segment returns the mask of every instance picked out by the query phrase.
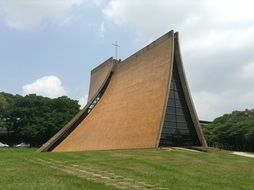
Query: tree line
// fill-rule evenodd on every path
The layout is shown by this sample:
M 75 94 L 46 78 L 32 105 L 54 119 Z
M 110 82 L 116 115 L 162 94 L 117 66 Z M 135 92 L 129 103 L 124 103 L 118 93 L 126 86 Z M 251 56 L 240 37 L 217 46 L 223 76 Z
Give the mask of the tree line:
M 25 142 L 29 143 L 33 146 L 39 146 L 44 143 L 58 131 L 80 110 L 80 106 L 77 100 L 73 100 L 65 96 L 53 99 L 32 94 L 24 96 L 18 95 L 13 95 L 8 93 L 0 92 L 0 142 L 6 143 L 10 145 L 16 144 L 21 142 Z
M 243 111 L 234 111 L 230 114 L 226 114 L 222 116 L 215 119 L 212 123 L 208 125 L 203 127 L 204 133 L 210 147 L 211 146 L 230 150 L 247 151 L 254 151 L 254 109 L 250 110 L 247 109 Z

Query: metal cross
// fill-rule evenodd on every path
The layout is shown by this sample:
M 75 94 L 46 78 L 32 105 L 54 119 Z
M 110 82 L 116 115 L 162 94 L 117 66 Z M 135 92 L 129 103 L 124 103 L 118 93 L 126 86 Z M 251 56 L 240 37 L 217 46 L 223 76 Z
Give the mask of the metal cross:
M 114 45 L 113 43 L 112 45 L 115 46 L 115 58 L 117 61 L 117 48 L 120 47 L 117 43 L 117 40 Z

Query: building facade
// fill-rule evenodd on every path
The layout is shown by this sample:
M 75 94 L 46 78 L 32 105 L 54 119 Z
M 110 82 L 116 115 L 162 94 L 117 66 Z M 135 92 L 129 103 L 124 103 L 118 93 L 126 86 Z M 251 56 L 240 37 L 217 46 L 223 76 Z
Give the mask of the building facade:
M 91 71 L 91 76 L 88 103 L 74 118 L 46 143 L 38 150 L 43 151 L 52 151 L 56 152 L 69 151 L 101 150 L 143 148 L 153 148 L 173 146 L 207 146 L 206 141 L 203 135 L 190 93 L 183 67 L 180 51 L 178 34 L 171 31 L 121 62 L 111 58 L 106 61 Z

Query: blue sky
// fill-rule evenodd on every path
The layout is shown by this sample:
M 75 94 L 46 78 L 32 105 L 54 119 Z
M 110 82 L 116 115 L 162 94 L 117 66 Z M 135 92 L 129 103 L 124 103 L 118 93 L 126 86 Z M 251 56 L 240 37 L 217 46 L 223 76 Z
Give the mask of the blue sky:
M 0 38 L 1 43 L 0 48 L 0 54 L 2 59 L 0 80 L 1 78 L 0 90 L 8 92 L 22 94 L 22 88 L 25 84 L 29 84 L 38 79 L 45 76 L 57 76 L 60 80 L 68 96 L 77 99 L 88 94 L 90 70 L 94 67 L 113 55 L 114 51 L 112 44 L 117 38 L 121 38 L 122 43 L 128 44 L 129 48 L 125 47 L 122 48 L 127 55 L 126 49 L 133 49 L 129 43 L 134 36 L 124 30 L 120 31 L 116 27 L 108 26 L 105 32 L 103 28 L 104 26 L 103 16 L 99 5 L 92 2 L 84 2 L 80 5 L 78 0 L 76 5 L 74 0 L 68 11 L 70 11 L 67 16 L 72 20 L 63 25 L 61 19 L 57 21 L 51 21 L 55 18 L 46 18 L 47 15 L 41 18 L 35 19 L 34 24 L 30 23 L 26 26 L 24 21 L 17 18 L 17 22 L 24 23 L 25 28 L 12 26 L 8 26 L 7 18 L 2 17 L 0 28 L 1 33 Z M 18 11 L 25 11 L 36 7 L 30 4 L 30 7 L 25 7 Z M 13 3 L 9 3 L 11 7 L 17 6 L 15 0 Z M 58 4 L 53 6 L 61 6 L 61 0 Z M 50 6 L 54 5 L 49 2 L 47 2 Z M 27 16 L 25 16 L 27 20 L 31 19 Z M 40 4 L 44 4 L 41 0 Z
M 184 64 L 195 105 L 201 119 L 212 119 L 224 113 L 238 109 L 253 108 L 254 98 L 254 42 L 254 14 L 252 10 L 254 4 L 249 0 L 238 1 L 234 0 L 193 0 L 185 1 L 159 0 L 155 1 L 151 0 L 46 0 L 0 0 L 0 55 L 1 59 L 0 80 L 0 91 L 16 94 L 23 94 L 36 93 L 43 96 L 54 97 L 65 95 L 79 100 L 84 104 L 89 88 L 90 70 L 110 57 L 114 55 L 114 48 L 112 44 L 117 40 L 120 45 L 118 57 L 124 59 L 153 40 L 172 29 L 180 32 L 180 37 Z

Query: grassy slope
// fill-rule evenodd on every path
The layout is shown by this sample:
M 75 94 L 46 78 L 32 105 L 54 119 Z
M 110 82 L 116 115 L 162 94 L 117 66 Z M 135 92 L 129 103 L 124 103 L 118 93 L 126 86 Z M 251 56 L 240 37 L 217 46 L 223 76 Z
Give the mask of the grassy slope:
M 60 170 L 34 163 L 30 161 L 38 158 L 45 159 L 51 159 L 65 162 L 66 165 L 77 164 L 81 166 L 95 168 L 112 172 L 125 177 L 133 178 L 150 183 L 158 187 L 166 187 L 171 190 L 191 189 L 196 190 L 202 189 L 211 190 L 217 189 L 224 190 L 234 189 L 241 190 L 254 190 L 254 159 L 242 157 L 236 155 L 232 155 L 226 152 L 208 153 L 201 153 L 179 150 L 168 151 L 164 150 L 128 150 L 106 151 L 71 153 L 38 153 L 33 149 L 0 149 L 0 189 L 39 189 L 64 189 L 68 190 L 75 189 L 117 189 L 100 183 L 93 182 L 64 172 Z

